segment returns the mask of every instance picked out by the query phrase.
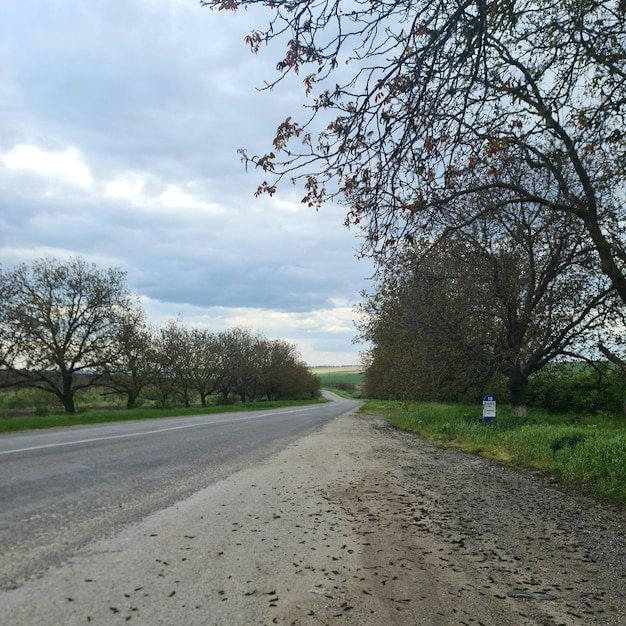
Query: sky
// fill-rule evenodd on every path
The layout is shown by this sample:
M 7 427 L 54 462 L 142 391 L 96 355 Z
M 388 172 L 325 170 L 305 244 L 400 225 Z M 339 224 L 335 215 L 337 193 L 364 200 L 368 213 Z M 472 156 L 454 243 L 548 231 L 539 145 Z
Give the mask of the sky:
M 286 184 L 273 198 L 253 196 L 263 173 L 245 170 L 236 149 L 247 148 L 252 155 L 268 152 L 277 125 L 290 115 L 303 117 L 303 85 L 290 79 L 269 92 L 259 88 L 277 77 L 275 68 L 281 49 L 272 46 L 253 56 L 243 40 L 253 27 L 263 28 L 271 16 L 265 11 L 215 12 L 195 0 L 0 0 L 0 264 L 6 268 L 50 256 L 62 260 L 79 256 L 103 268 L 114 267 L 126 270 L 128 287 L 138 295 L 151 323 L 158 325 L 177 316 L 187 325 L 218 331 L 239 326 L 294 343 L 309 366 L 358 364 L 364 345 L 355 343 L 354 307 L 370 284 L 371 264 L 356 257 L 359 239 L 343 226 L 345 208 L 330 204 L 317 211 L 300 204 L 301 190 Z

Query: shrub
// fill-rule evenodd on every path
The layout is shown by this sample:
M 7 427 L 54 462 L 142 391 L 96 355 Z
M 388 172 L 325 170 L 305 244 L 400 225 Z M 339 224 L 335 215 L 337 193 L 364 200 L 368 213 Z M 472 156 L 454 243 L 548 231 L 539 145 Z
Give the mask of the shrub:
M 564 367 L 551 368 L 530 378 L 527 396 L 527 402 L 529 406 L 557 413 L 589 414 L 608 413 L 614 415 L 623 413 L 626 396 L 626 382 L 622 374 L 616 371 L 607 371 L 600 378 L 598 372 L 589 367 L 576 370 L 573 366 L 568 369 Z

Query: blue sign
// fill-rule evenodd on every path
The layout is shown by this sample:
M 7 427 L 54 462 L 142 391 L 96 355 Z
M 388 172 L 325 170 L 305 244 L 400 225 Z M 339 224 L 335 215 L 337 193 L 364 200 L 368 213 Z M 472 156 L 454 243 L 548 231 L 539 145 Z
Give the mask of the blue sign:
M 486 395 L 483 399 L 483 409 L 482 422 L 490 422 L 496 419 L 496 400 L 495 396 L 491 395 Z

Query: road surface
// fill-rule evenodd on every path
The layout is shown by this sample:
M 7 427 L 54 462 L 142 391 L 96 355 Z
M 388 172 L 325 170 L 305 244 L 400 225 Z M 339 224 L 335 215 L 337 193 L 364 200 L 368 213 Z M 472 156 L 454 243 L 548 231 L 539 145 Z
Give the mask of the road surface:
M 260 411 L 138 421 L 58 429 L 0 436 L 0 588 L 10 588 L 60 562 L 84 544 L 98 537 L 109 535 L 129 523 L 137 521 L 184 498 L 246 466 L 252 465 L 358 404 L 329 393 L 334 401 L 323 404 Z
M 452 449 L 442 450 L 419 438 L 390 428 L 382 418 L 349 412 L 289 441 L 288 445 L 214 478 L 190 495 L 72 549 L 38 576 L 25 578 L 0 594 L 0 624 L 20 626 L 94 624 L 106 626 L 118 624 L 208 626 L 254 625 L 439 626 L 467 625 L 500 626 L 623 626 L 626 622 L 625 585 L 626 579 L 625 510 L 601 504 L 534 472 L 519 472 Z M 60 534 L 67 520 L 51 521 Z

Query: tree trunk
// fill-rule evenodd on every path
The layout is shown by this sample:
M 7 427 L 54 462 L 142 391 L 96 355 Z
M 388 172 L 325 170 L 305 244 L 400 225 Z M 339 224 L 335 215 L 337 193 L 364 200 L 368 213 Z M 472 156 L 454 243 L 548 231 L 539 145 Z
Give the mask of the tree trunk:
M 139 394 L 138 390 L 133 389 L 129 391 L 128 392 L 127 397 L 127 401 L 126 405 L 127 409 L 131 409 L 135 408 L 139 395 Z
M 189 397 L 189 389 L 186 383 L 184 383 L 182 387 L 182 397 L 183 403 L 185 408 L 189 408 L 191 405 Z
M 66 413 L 72 414 L 76 413 L 75 405 L 74 400 L 73 394 L 70 393 L 69 395 L 63 395 L 62 402 Z
M 525 399 L 527 386 L 527 378 L 517 364 L 510 366 L 507 371 L 508 381 L 507 385 L 509 389 L 510 395 L 511 412 L 514 417 L 526 417 L 526 403 Z
M 74 391 L 72 387 L 73 378 L 71 373 L 64 371 L 61 373 L 62 379 L 62 394 L 60 398 L 63 404 L 66 413 L 73 414 L 76 412 L 74 400 Z

